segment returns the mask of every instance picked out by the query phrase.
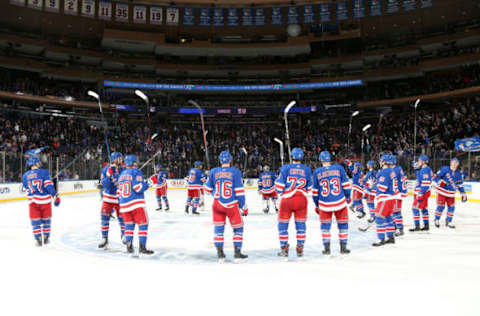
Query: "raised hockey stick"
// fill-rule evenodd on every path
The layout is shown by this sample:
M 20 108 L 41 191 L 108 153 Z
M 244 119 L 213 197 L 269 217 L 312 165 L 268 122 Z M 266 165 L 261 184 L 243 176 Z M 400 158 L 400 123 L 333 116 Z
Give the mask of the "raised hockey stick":
M 280 148 L 280 156 L 281 164 L 283 167 L 284 163 L 284 147 L 283 143 L 280 139 L 276 138 L 274 138 L 274 141 L 278 143 Z
M 199 111 L 201 122 L 202 131 L 203 135 L 203 139 L 204 143 L 206 160 L 207 165 L 207 169 L 210 169 L 209 164 L 209 159 L 207 143 L 205 127 L 203 115 L 203 110 L 197 102 L 193 100 L 189 100 L 188 103 L 192 105 L 198 109 Z
M 151 162 L 156 157 L 160 154 L 161 154 L 162 151 L 160 150 L 158 151 L 148 160 L 139 168 L 141 170 Z
M 80 158 L 89 150 L 87 149 L 85 149 L 82 153 L 77 156 L 69 163 L 63 168 L 57 172 L 57 174 L 51 179 L 57 179 L 60 174 L 65 170 L 67 169 Z
M 296 102 L 297 101 L 292 100 L 287 106 L 285 109 L 284 114 L 285 127 L 286 131 L 285 131 L 287 147 L 290 164 L 292 162 L 290 155 L 291 151 L 291 146 L 290 142 L 288 125 L 288 121 L 287 117 L 288 113 L 293 106 L 295 106 Z
M 414 146 L 413 151 L 414 159 L 413 158 L 414 162 L 416 158 L 416 143 L 417 125 L 417 108 L 420 102 L 420 99 L 417 99 L 414 105 Z
M 243 173 L 245 173 L 247 168 L 248 157 L 248 153 L 246 149 L 244 148 L 246 147 L 241 147 L 241 150 L 245 155 L 243 170 Z
M 108 159 L 111 165 L 110 154 L 110 148 L 107 135 L 108 125 L 104 117 L 103 110 L 99 94 L 91 90 L 90 90 L 86 93 L 90 96 L 96 99 L 98 103 L 99 109 L 101 114 L 101 118 L 104 124 L 104 129 L 105 139 L 107 151 Z

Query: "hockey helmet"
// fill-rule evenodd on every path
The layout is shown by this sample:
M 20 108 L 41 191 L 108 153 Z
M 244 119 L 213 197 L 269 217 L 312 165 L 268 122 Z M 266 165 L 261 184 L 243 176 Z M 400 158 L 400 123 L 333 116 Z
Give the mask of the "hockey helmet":
M 319 160 L 322 162 L 331 162 L 331 154 L 327 151 L 322 151 L 319 155 Z
M 110 159 L 112 162 L 122 157 L 122 154 L 119 152 L 113 152 L 112 154 L 111 152 Z
M 126 166 L 130 167 L 133 166 L 134 163 L 137 162 L 137 156 L 132 154 L 128 155 L 127 155 L 124 160 Z
M 227 149 L 226 151 L 222 151 L 219 156 L 219 160 L 222 164 L 226 164 L 231 162 L 232 158 L 232 157 L 229 151 Z
M 294 160 L 299 161 L 303 160 L 304 156 L 304 153 L 302 149 L 297 147 L 294 147 L 291 152 L 291 156 L 293 159 Z
M 427 163 L 429 162 L 429 157 L 426 155 L 421 155 L 419 158 L 420 161 Z
M 26 162 L 28 167 L 31 167 L 35 165 L 40 163 L 40 159 L 38 157 L 34 156 L 31 156 L 27 158 Z
M 200 161 L 195 161 L 194 163 L 194 167 L 198 167 L 203 165 L 204 164 Z

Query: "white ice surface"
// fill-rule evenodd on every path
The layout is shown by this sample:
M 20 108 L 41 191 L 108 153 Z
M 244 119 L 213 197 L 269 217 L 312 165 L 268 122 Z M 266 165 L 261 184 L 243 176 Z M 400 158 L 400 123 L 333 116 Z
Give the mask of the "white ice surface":
M 156 202 L 152 191 L 148 192 L 147 198 L 150 221 L 148 247 L 157 252 L 152 258 L 129 258 L 120 243 L 118 223 L 111 221 L 111 251 L 97 250 L 100 237 L 99 211 L 100 205 L 98 194 L 88 194 L 64 196 L 60 208 L 54 208 L 51 244 L 43 248 L 34 247 L 26 201 L 0 204 L 0 210 L 3 220 L 0 224 L 0 286 L 0 315 L 136 315 L 143 313 L 150 315 L 375 315 L 480 315 L 480 203 L 457 204 L 455 220 L 456 230 L 432 227 L 430 234 L 407 234 L 394 245 L 375 249 L 370 245 L 375 239 L 374 228 L 365 233 L 357 231 L 366 221 L 351 217 L 349 243 L 352 253 L 347 256 L 339 256 L 336 229 L 332 230 L 333 257 L 323 257 L 318 216 L 310 209 L 307 224 L 307 237 L 304 260 L 298 261 L 293 253 L 289 262 L 282 261 L 275 255 L 279 248 L 275 214 L 261 214 L 261 200 L 255 191 L 246 191 L 250 214 L 245 220 L 244 252 L 250 256 L 248 262 L 239 264 L 231 262 L 219 264 L 212 244 L 213 230 L 210 210 L 197 217 L 184 215 L 185 190 L 169 190 L 171 213 L 155 212 Z M 411 226 L 411 199 L 407 199 L 403 212 L 407 228 Z M 232 259 L 231 227 L 226 226 L 226 255 Z M 290 243 L 295 246 L 293 227 L 290 223 Z M 430 209 L 432 215 L 435 204 L 431 198 Z M 212 202 L 207 198 L 207 211 Z

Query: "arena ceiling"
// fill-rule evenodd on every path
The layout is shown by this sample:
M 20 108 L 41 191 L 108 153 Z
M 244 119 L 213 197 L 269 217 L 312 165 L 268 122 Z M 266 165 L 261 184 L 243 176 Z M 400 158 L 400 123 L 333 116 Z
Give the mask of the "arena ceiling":
M 226 6 L 224 5 L 233 6 L 241 6 L 245 7 L 247 5 L 257 6 L 270 5 L 282 5 L 293 4 L 298 5 L 310 3 L 328 3 L 335 2 L 330 0 L 322 1 L 319 0 L 307 1 L 277 0 L 213 0 L 177 0 L 173 1 L 161 0 L 134 0 L 133 3 L 152 4 L 156 4 L 169 5 L 173 3 L 180 5 L 211 5 Z

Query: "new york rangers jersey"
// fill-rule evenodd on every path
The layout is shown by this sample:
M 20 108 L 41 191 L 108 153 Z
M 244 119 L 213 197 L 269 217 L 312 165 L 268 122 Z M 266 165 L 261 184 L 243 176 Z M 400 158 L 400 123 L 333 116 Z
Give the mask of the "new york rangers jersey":
M 375 170 L 369 170 L 363 179 L 363 187 L 365 194 L 371 196 L 375 196 L 376 193 L 375 188 L 376 187 L 377 171 Z
M 318 206 L 322 211 L 331 212 L 343 209 L 347 206 L 347 201 L 350 197 L 351 191 L 351 184 L 349 183 L 347 175 L 344 168 L 337 164 L 324 167 L 320 167 L 315 170 L 313 176 L 313 189 L 312 193 L 315 206 Z
M 376 190 L 376 202 L 381 202 L 394 199 L 398 199 L 397 198 L 396 192 L 394 187 L 395 175 L 393 168 L 384 168 L 377 171 Z
M 417 171 L 416 174 L 416 182 L 415 193 L 421 196 L 426 194 L 426 193 L 430 191 L 431 183 L 433 177 L 433 173 L 430 167 L 429 166 L 425 166 Z
M 209 176 L 205 186 L 205 191 L 210 194 L 224 207 L 230 208 L 238 204 L 241 210 L 245 208 L 245 192 L 242 181 L 242 175 L 239 169 L 235 167 L 217 167 L 210 170 Z
M 151 178 L 155 184 L 155 187 L 158 188 L 166 188 L 167 186 L 167 179 L 168 177 L 166 172 L 165 171 L 161 171 L 151 176 Z M 152 179 L 153 178 L 155 179 Z
M 303 164 L 287 164 L 282 167 L 279 175 L 275 182 L 275 186 L 278 194 L 280 194 L 283 198 L 287 198 L 292 196 L 299 192 L 300 192 L 306 196 L 311 191 L 312 187 L 312 173 L 310 167 Z
M 117 194 L 121 213 L 129 212 L 134 210 L 138 208 L 146 207 L 144 196 L 144 192 L 148 189 L 148 184 L 143 178 L 143 174 L 140 169 L 135 168 L 132 168 L 123 170 L 119 177 L 118 184 L 118 189 Z
M 437 193 L 443 196 L 450 197 L 454 197 L 456 190 L 463 194 L 465 193 L 463 182 L 464 178 L 462 173 L 458 170 L 452 171 L 449 166 L 443 166 L 439 170 L 434 177 L 434 181 L 436 182 L 437 186 Z
M 24 174 L 22 178 L 22 182 L 23 186 L 27 191 L 28 200 L 29 204 L 33 203 L 38 204 L 46 204 L 51 203 L 51 197 L 56 195 L 56 191 L 53 183 L 50 177 L 48 170 L 44 169 L 33 169 L 28 171 Z
M 277 177 L 275 172 L 264 172 L 259 175 L 258 188 L 258 190 L 262 192 L 264 194 L 269 194 L 274 192 L 275 190 L 275 181 Z
M 397 196 L 399 199 L 404 198 L 407 196 L 407 178 L 401 166 L 397 166 L 393 168 L 392 168 L 395 174 L 394 185 L 394 191 L 397 192 L 398 190 L 399 194 Z
M 190 189 L 201 189 L 206 181 L 206 177 L 202 170 L 201 170 L 197 168 L 191 168 L 188 173 L 187 180 L 187 188 Z
M 364 175 L 360 168 L 357 168 L 356 172 L 355 169 L 353 165 L 351 164 L 348 165 L 348 166 L 352 174 L 352 189 L 357 191 L 359 192 L 363 192 L 363 179 Z
M 109 203 L 118 204 L 117 191 L 118 180 L 119 176 L 123 169 L 121 169 L 114 165 L 104 167 L 101 171 L 101 182 L 104 190 L 103 195 L 103 201 Z

